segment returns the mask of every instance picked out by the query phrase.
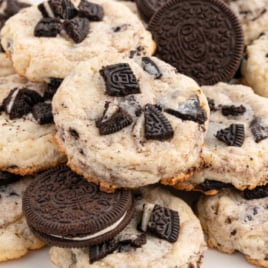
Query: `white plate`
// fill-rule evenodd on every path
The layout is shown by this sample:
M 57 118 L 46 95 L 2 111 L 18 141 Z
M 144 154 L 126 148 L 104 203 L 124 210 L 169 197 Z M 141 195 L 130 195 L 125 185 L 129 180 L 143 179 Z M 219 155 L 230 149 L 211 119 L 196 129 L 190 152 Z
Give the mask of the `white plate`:
M 246 262 L 241 254 L 237 253 L 238 254 L 229 255 L 220 253 L 214 250 L 209 250 L 205 254 L 203 262 L 202 268 L 255 268 L 258 266 L 251 265 Z M 48 252 L 48 248 L 46 248 L 37 251 L 33 251 L 22 258 L 18 260 L 0 263 L 0 268 L 56 268 L 50 263 Z M 33 3 L 38 3 L 43 0 L 32 0 Z

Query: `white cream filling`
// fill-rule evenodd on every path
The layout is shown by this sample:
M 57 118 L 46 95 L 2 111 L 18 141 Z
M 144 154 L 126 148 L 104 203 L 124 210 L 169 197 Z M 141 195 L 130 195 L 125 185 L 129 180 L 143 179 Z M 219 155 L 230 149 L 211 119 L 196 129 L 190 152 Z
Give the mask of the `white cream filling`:
M 146 232 L 148 224 L 149 221 L 153 210 L 155 206 L 155 204 L 153 204 L 147 203 L 149 204 L 145 204 L 143 210 L 144 208 L 142 219 L 141 226 L 141 230 L 145 232 Z
M 55 17 L 53 12 L 51 8 L 50 7 L 49 3 L 47 1 L 43 3 L 45 9 L 48 14 L 49 17 L 54 18 Z
M 14 104 L 15 99 L 19 91 L 19 89 L 16 89 L 13 93 L 11 97 L 10 101 L 7 106 L 6 109 L 8 114 L 10 113 L 12 108 Z
M 50 234 L 50 236 L 58 238 L 67 239 L 69 240 L 80 241 L 91 239 L 102 235 L 109 232 L 114 229 L 118 226 L 119 226 L 122 221 L 123 221 L 127 214 L 127 212 L 126 211 L 120 219 L 110 226 L 98 232 L 91 235 L 89 235 L 82 237 L 76 237 L 60 236 L 52 234 Z

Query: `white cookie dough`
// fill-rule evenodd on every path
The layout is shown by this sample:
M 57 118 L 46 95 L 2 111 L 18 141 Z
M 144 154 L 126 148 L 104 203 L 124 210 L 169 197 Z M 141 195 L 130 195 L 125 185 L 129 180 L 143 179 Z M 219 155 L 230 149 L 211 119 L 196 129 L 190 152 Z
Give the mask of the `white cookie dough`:
M 242 193 L 234 190 L 229 189 L 223 191 L 216 195 L 211 197 L 207 197 L 203 196 L 198 202 L 197 209 L 198 215 L 208 240 L 208 245 L 221 251 L 229 254 L 238 251 L 244 254 L 246 259 L 250 262 L 262 267 L 268 267 L 268 213 L 268 197 L 257 199 L 247 200 L 243 198 Z
M 246 53 L 247 57 L 243 62 L 241 69 L 242 77 L 243 75 L 242 82 L 252 87 L 256 93 L 260 95 L 268 98 L 268 74 L 267 76 L 268 70 L 268 32 L 266 32 L 263 34 L 250 45 L 248 45 L 246 49 Z
M 175 243 L 171 243 L 165 240 L 157 238 L 151 235 L 147 234 L 147 243 L 141 247 L 136 249 L 132 249 L 128 252 L 114 252 L 101 259 L 90 264 L 89 261 L 88 249 L 76 249 L 72 248 L 68 249 L 53 247 L 50 250 L 51 261 L 59 268 L 69 267 L 78 268 L 98 268 L 102 267 L 113 268 L 123 267 L 134 268 L 138 267 L 149 268 L 190 268 L 188 267 L 196 268 L 200 267 L 203 254 L 206 248 L 203 233 L 199 222 L 189 206 L 180 199 L 161 189 L 156 188 L 144 188 L 141 190 L 143 197 L 137 201 L 135 208 L 134 218 L 124 230 L 118 235 L 125 236 L 135 233 L 141 233 L 136 229 L 141 217 L 143 204 L 148 203 L 158 204 L 179 212 L 180 226 L 178 239 Z
M 268 0 L 230 0 L 230 7 L 235 14 L 236 14 L 240 21 L 243 29 L 245 40 L 245 45 L 249 44 L 254 40 L 263 32 L 268 31 L 268 12 L 267 8 L 268 4 Z

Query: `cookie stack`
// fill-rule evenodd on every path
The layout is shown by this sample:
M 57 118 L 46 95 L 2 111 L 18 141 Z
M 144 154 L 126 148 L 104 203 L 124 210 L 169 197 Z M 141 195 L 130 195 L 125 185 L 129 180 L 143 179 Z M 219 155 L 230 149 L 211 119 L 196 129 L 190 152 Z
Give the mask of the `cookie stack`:
M 267 99 L 255 94 L 251 88 L 240 84 L 246 80 L 238 76 L 244 49 L 255 38 L 240 15 L 244 6 L 240 1 L 202 0 L 138 1 L 134 2 L 109 0 L 48 0 L 29 7 L 18 1 L 4 1 L 7 10 L 10 5 L 24 7 L 16 15 L 5 18 L 1 32 L 2 53 L 10 67 L 0 79 L 0 135 L 0 168 L 4 202 L 8 203 L 8 210 L 15 206 L 14 213 L 7 213 L 1 227 L 6 237 L 22 233 L 18 226 L 24 230 L 23 253 L 18 253 L 18 242 L 0 251 L 0 260 L 18 258 L 31 249 L 49 244 L 51 261 L 58 267 L 200 267 L 206 244 L 200 221 L 208 239 L 208 245 L 228 253 L 238 250 L 245 254 L 248 261 L 267 267 L 266 233 L 268 165 L 268 120 Z M 196 209 L 200 222 L 191 209 L 178 195 L 175 189 L 203 192 Z M 258 255 L 246 246 L 257 239 L 259 251 Z M 259 235 L 246 235 L 257 223 Z M 260 12 L 254 22 L 260 21 L 264 13 Z M 233 211 L 237 217 L 229 216 Z M 245 222 L 249 227 L 241 227 Z

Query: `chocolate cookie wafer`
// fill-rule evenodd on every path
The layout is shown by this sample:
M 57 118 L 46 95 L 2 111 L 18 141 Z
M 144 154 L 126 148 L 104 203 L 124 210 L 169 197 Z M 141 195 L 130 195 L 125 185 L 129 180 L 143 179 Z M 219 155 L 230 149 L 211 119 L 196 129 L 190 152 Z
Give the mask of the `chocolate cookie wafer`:
M 171 0 L 160 8 L 153 16 L 150 21 L 148 28 L 152 33 L 157 45 L 156 55 L 163 60 L 169 63 L 177 68 L 179 72 L 183 73 L 193 78 L 201 85 L 209 85 L 221 81 L 229 81 L 234 75 L 240 64 L 244 46 L 242 29 L 239 21 L 235 15 L 228 6 L 219 0 Z

